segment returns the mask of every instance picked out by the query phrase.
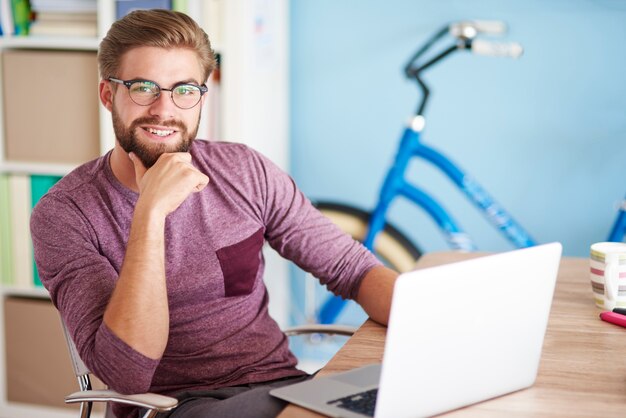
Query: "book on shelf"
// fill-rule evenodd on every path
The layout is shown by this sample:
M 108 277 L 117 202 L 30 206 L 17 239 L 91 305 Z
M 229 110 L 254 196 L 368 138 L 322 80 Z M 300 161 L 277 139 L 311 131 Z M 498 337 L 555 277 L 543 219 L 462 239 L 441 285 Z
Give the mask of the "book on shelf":
M 32 242 L 30 231 L 30 215 L 34 206 L 61 177 L 59 176 L 14 174 L 5 174 L 0 176 L 0 196 L 2 200 L 0 204 L 2 211 L 0 215 L 0 255 L 2 278 L 2 285 L 25 289 L 42 286 L 34 260 Z
M 172 10 L 179 11 L 187 14 L 200 24 L 208 35 L 213 48 L 221 43 L 221 24 L 222 20 L 220 6 L 222 0 L 172 0 Z
M 11 174 L 9 177 L 9 212 L 11 227 L 12 271 L 12 286 L 19 288 L 32 288 L 34 284 L 34 278 L 32 265 L 33 253 L 29 224 L 31 208 L 31 193 L 30 176 L 23 174 Z
M 13 20 L 13 27 L 15 35 L 28 35 L 31 18 L 31 10 L 29 0 L 11 0 L 11 9 Z
M 5 286 L 12 285 L 13 281 L 13 258 L 12 254 L 10 209 L 9 174 L 0 174 L 0 283 Z
M 29 33 L 30 36 L 68 36 L 91 37 L 97 37 L 97 22 L 77 21 L 69 21 L 63 22 L 51 20 L 43 20 L 36 18 L 31 25 Z
M 171 0 L 171 9 L 177 11 L 185 13 L 187 13 L 188 5 L 188 0 Z
M 30 197 L 31 207 L 28 213 L 32 212 L 32 209 L 54 184 L 60 180 L 61 176 L 35 175 L 30 175 L 30 190 L 31 194 Z M 33 257 L 32 262 L 33 282 L 35 286 L 41 287 L 43 286 L 39 277 L 36 264 Z M 30 238 L 30 231 L 29 233 L 29 240 Z
M 0 24 L 2 31 L 2 35 L 12 35 L 14 32 L 14 27 L 12 10 L 11 5 L 11 0 L 0 0 Z
M 116 18 L 120 19 L 129 13 L 135 10 L 152 9 L 172 9 L 172 0 L 116 0 Z
M 78 22 L 86 22 L 97 23 L 97 12 L 83 12 L 65 11 L 43 10 L 38 10 L 34 9 L 35 17 L 36 20 L 63 22 L 73 21 Z
M 34 13 L 34 19 L 31 23 L 29 35 L 34 36 L 54 36 L 58 35 L 69 36 L 76 36 L 97 37 L 97 12 L 80 12 L 49 10 L 41 10 L 33 9 Z
M 96 13 L 98 8 L 98 0 L 30 0 L 32 9 L 40 12 L 45 11 L 80 13 Z
M 166 9 L 173 10 L 185 13 L 189 15 L 199 23 L 204 22 L 206 23 L 205 18 L 210 15 L 218 16 L 219 4 L 221 0 L 116 0 L 116 18 L 119 19 L 134 10 L 147 9 Z
M 2 63 L 4 102 L 10 104 L 4 106 L 5 161 L 54 164 L 77 165 L 98 157 L 100 153 L 98 74 L 95 51 L 4 50 Z

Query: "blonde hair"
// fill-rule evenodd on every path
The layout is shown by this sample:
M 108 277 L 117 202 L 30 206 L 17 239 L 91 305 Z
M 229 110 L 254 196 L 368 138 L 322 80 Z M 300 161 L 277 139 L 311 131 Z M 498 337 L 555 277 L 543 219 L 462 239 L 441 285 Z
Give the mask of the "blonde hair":
M 195 21 L 185 14 L 174 11 L 159 9 L 133 11 L 113 24 L 101 42 L 98 53 L 98 64 L 101 78 L 116 77 L 119 70 L 120 61 L 123 54 L 134 48 L 145 46 L 157 47 L 166 49 L 179 48 L 187 48 L 196 52 L 203 71 L 204 81 L 208 78 L 217 65 L 207 34 Z

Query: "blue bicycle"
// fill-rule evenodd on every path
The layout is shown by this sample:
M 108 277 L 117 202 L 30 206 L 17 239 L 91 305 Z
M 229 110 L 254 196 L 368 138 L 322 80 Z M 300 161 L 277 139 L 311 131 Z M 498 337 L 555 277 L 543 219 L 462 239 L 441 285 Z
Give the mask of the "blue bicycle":
M 616 219 L 613 225 L 607 241 L 612 242 L 622 242 L 626 236 L 626 198 L 621 202 Z
M 446 156 L 421 140 L 421 134 L 425 124 L 424 114 L 430 91 L 422 77 L 423 73 L 456 51 L 470 51 L 474 54 L 517 58 L 522 54 L 522 48 L 518 43 L 501 42 L 479 39 L 480 34 L 500 35 L 506 32 L 505 23 L 496 21 L 463 21 L 450 24 L 437 31 L 427 42 L 416 51 L 404 68 L 406 77 L 416 82 L 422 94 L 417 110 L 404 130 L 394 162 L 387 173 L 374 210 L 369 212 L 343 203 L 320 201 L 315 205 L 344 230 L 360 241 L 391 267 L 401 272 L 411 270 L 421 253 L 420 249 L 401 232 L 386 221 L 386 216 L 392 202 L 399 197 L 404 197 L 425 211 L 438 226 L 452 249 L 474 251 L 476 247 L 471 238 L 463 230 L 443 206 L 423 190 L 407 181 L 407 168 L 412 158 L 420 158 L 440 169 L 514 246 L 519 248 L 533 246 L 535 242 L 519 223 L 493 199 L 479 183 Z M 337 297 L 329 297 L 317 315 L 319 323 L 333 323 L 344 306 L 344 301 Z M 447 47 L 441 48 L 428 59 L 423 58 L 427 52 L 446 38 L 452 38 Z

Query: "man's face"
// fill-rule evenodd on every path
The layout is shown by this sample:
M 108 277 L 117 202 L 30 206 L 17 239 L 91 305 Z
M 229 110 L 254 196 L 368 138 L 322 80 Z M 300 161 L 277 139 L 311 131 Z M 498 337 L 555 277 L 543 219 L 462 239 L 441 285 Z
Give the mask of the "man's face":
M 109 82 L 110 86 L 116 89 L 112 94 L 112 104 L 111 108 L 114 131 L 118 142 L 115 146 L 119 146 L 127 153 L 132 152 L 136 154 L 147 168 L 151 167 L 163 153 L 176 152 L 186 152 L 197 133 L 203 100 L 191 109 L 180 109 L 172 102 L 170 91 L 163 91 L 153 104 L 145 106 L 138 105 L 131 100 L 127 87 Z M 114 76 L 123 80 L 143 79 L 153 81 L 163 88 L 169 89 L 178 83 L 184 82 L 199 85 L 203 83 L 201 68 L 196 53 L 187 49 L 165 49 L 153 47 L 140 47 L 131 50 L 124 54 L 121 60 L 120 73 Z

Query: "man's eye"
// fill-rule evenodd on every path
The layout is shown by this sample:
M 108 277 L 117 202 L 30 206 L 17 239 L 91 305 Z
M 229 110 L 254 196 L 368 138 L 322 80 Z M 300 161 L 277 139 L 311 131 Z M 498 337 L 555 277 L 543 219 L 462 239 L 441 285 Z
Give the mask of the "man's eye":
M 197 87 L 190 85 L 182 85 L 175 88 L 175 94 L 182 96 L 196 95 L 199 93 L 199 89 Z
M 154 84 L 146 83 L 135 83 L 131 86 L 131 90 L 132 92 L 143 93 L 148 93 L 152 94 L 155 93 L 156 89 Z

